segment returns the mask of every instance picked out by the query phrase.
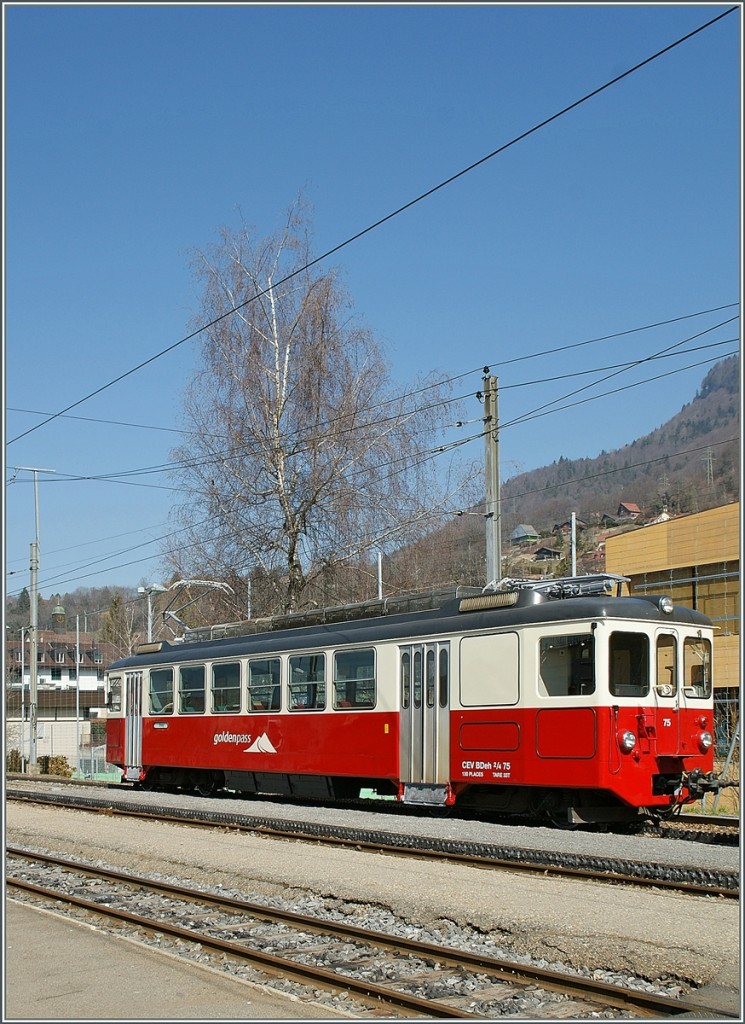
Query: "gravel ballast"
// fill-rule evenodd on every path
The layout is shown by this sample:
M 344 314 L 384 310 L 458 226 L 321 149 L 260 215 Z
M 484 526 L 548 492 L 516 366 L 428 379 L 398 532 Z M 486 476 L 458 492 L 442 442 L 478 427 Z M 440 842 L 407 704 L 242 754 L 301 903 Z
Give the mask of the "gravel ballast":
M 448 863 L 433 863 L 305 843 L 279 841 L 257 836 L 8 803 L 5 841 L 110 865 L 133 872 L 181 879 L 206 889 L 221 887 L 249 898 L 278 899 L 353 915 L 363 927 L 424 927 L 456 944 L 462 937 L 499 957 L 530 957 L 583 970 L 608 972 L 608 981 L 630 974 L 671 984 L 718 985 L 735 993 L 739 986 L 739 909 L 736 902 L 582 881 L 479 870 Z M 456 821 L 381 815 L 367 811 L 300 807 L 268 801 L 199 800 L 182 794 L 137 794 L 137 798 L 177 806 L 194 799 L 196 808 L 226 810 L 231 803 L 242 813 L 318 821 L 320 816 L 351 827 L 369 827 L 503 843 L 510 841 L 556 850 L 561 842 L 602 855 L 611 843 L 615 854 L 631 859 L 662 855 L 659 840 Z M 738 851 L 689 843 L 664 842 L 665 856 L 681 857 L 680 864 L 711 857 L 717 867 L 738 865 Z

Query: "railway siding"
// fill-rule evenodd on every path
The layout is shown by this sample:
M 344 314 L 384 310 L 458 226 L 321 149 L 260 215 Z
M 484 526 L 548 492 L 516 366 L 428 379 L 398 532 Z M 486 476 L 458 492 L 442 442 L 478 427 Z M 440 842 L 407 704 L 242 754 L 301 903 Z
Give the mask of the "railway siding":
M 157 803 L 140 804 L 138 791 L 130 800 L 102 800 L 95 796 L 87 798 L 73 794 L 55 794 L 43 798 L 62 806 L 100 808 L 116 813 L 152 815 L 159 819 L 188 822 L 203 822 L 207 827 L 220 825 L 279 836 L 291 836 L 312 841 L 333 842 L 384 852 L 397 851 L 414 855 L 440 856 L 444 858 L 471 860 L 490 866 L 501 866 L 508 870 L 535 870 L 588 877 L 597 876 L 611 880 L 628 881 L 672 887 L 699 888 L 704 893 L 739 896 L 739 871 L 725 871 L 692 863 L 684 865 L 668 864 L 664 858 L 649 862 L 619 858 L 610 846 L 601 857 L 571 851 L 538 849 L 468 840 L 455 840 L 369 828 L 352 827 L 308 820 L 294 821 L 204 809 L 197 801 L 189 801 L 183 806 L 162 806 Z
M 473 941 L 503 958 L 522 956 L 594 971 L 631 972 L 652 979 L 667 977 L 695 989 L 718 983 L 735 1001 L 739 985 L 739 914 L 736 901 L 685 896 L 673 892 L 645 891 L 547 876 L 502 875 L 453 864 L 384 857 L 351 849 L 326 848 L 314 843 L 278 843 L 255 834 L 192 828 L 20 804 L 8 802 L 8 842 L 105 863 L 142 874 L 191 880 L 196 885 L 276 900 L 291 899 L 298 908 L 319 906 L 357 917 L 370 927 L 385 931 L 391 918 L 403 929 L 425 927 L 445 937 L 467 932 Z M 636 850 L 638 859 L 669 854 L 673 861 L 688 862 L 692 856 L 737 866 L 737 850 L 631 837 L 496 826 L 477 822 L 395 816 L 395 829 L 410 828 L 413 834 L 433 833 L 506 840 L 531 835 L 534 847 L 580 849 L 586 845 L 596 852 Z M 288 806 L 273 802 L 224 801 L 157 793 L 136 795 L 150 800 L 212 811 L 229 809 L 229 805 L 298 822 L 311 816 L 343 826 L 376 825 L 391 828 L 391 817 L 370 812 Z
M 657 1012 L 662 1018 L 704 1008 L 681 997 L 680 987 L 669 983 L 651 986 L 642 979 L 627 977 L 621 986 L 582 972 L 565 972 L 492 958 L 478 948 L 404 937 L 394 931 L 383 933 L 352 926 L 324 914 L 304 915 L 227 896 L 164 883 L 67 860 L 59 862 L 10 847 L 8 882 L 12 892 L 19 891 L 27 898 L 54 898 L 124 924 L 162 942 L 164 935 L 189 949 L 221 954 L 224 969 L 233 970 L 227 960 L 240 962 L 243 957 L 263 970 L 331 990 L 335 1008 L 339 1008 L 337 993 L 368 997 L 436 1017 L 501 1016 L 507 1003 L 513 1013 L 529 1011 L 538 1019 L 555 1019 L 571 1008 L 573 1019 L 627 1016 L 628 1011 Z

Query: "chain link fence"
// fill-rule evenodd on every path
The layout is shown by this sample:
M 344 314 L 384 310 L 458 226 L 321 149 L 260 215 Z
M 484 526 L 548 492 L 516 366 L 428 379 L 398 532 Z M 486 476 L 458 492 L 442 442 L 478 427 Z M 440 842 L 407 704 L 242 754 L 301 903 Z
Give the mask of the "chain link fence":
M 98 710 L 106 706 L 103 687 L 92 690 L 39 690 L 36 741 L 37 766 L 40 774 L 49 774 L 106 781 L 119 781 L 121 772 L 105 760 L 105 720 L 97 718 Z M 22 694 L 19 687 L 6 688 L 5 711 L 5 735 L 6 771 L 25 772 L 30 759 L 31 737 L 30 711 L 28 693 Z

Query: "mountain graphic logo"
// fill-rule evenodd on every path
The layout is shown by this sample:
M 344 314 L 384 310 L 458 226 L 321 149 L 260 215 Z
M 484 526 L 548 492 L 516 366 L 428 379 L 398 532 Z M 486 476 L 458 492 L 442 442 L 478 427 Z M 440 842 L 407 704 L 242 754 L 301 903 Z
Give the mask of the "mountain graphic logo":
M 268 737 L 266 733 L 262 733 L 249 747 L 244 750 L 244 752 L 267 753 L 278 753 Z

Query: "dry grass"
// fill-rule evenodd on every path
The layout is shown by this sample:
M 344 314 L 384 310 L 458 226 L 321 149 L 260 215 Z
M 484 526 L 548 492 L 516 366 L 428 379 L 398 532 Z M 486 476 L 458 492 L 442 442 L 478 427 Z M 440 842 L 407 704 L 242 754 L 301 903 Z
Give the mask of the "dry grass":
M 697 801 L 685 807 L 683 812 L 694 813 L 718 814 L 740 816 L 740 776 L 739 751 L 736 752 L 730 763 L 726 779 L 737 784 L 720 791 L 717 799 L 716 795 L 707 795 L 705 799 Z M 722 773 L 725 765 L 725 758 L 717 758 L 715 762 L 715 773 Z M 716 810 L 713 808 L 716 799 Z

